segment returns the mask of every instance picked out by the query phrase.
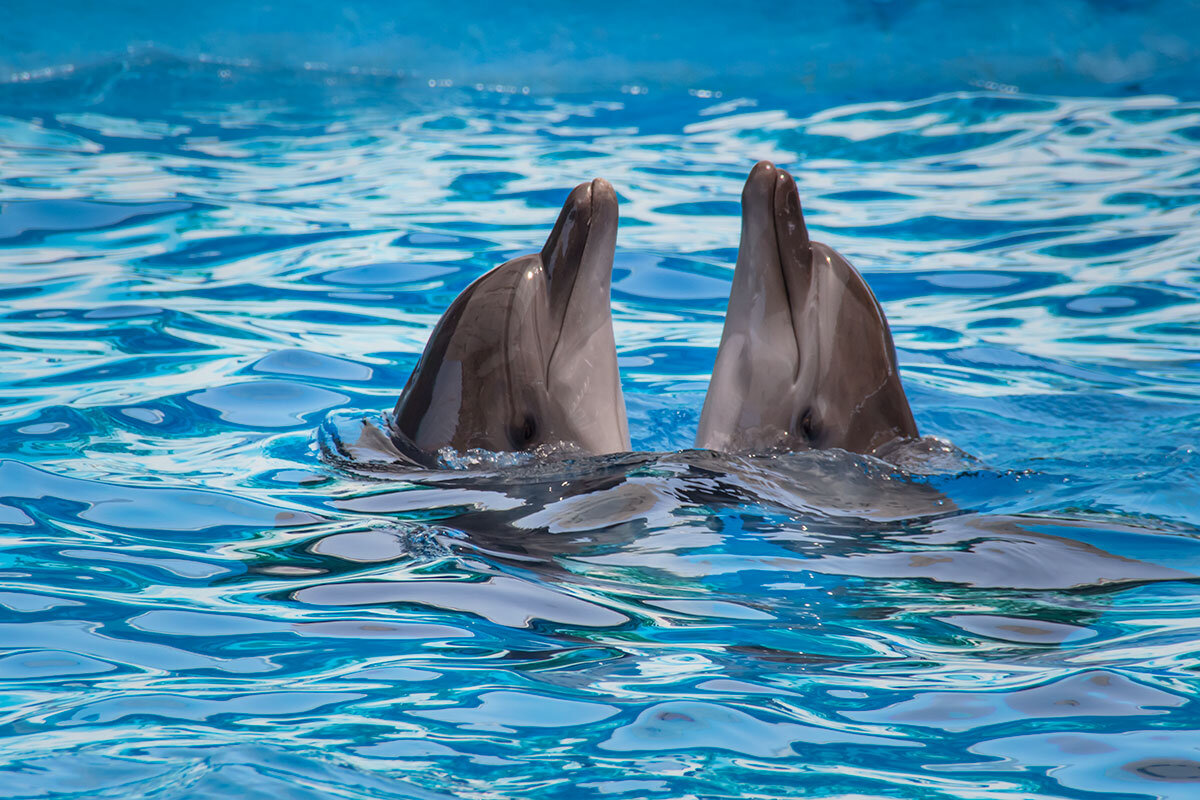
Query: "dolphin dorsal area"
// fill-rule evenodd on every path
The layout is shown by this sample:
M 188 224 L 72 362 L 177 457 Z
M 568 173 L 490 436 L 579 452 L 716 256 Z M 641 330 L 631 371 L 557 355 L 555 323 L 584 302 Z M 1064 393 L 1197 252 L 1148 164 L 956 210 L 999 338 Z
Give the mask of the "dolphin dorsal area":
M 433 465 L 440 450 L 514 452 L 560 446 L 595 455 L 630 450 L 630 443 L 623 396 L 620 385 L 610 307 L 610 290 L 618 215 L 616 193 L 607 181 L 597 179 L 574 188 L 541 252 L 510 260 L 479 277 L 456 298 L 438 322 L 395 407 L 390 423 L 392 439 L 401 450 L 419 463 Z
M 696 447 L 731 452 L 838 448 L 865 454 L 877 453 L 890 444 L 919 436 L 901 381 L 893 341 L 884 312 L 859 272 L 832 247 L 809 239 L 795 181 L 789 173 L 764 160 L 753 168 L 743 190 L 741 238 L 722 338 L 696 436 Z

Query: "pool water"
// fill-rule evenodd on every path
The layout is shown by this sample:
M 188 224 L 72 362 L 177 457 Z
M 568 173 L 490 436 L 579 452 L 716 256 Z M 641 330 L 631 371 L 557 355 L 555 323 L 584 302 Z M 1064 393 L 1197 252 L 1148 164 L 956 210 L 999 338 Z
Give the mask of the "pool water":
M 749 96 L 628 86 L 603 93 L 544 96 L 519 86 L 462 85 L 312 69 L 293 71 L 155 57 L 114 61 L 0 84 L 0 422 L 5 460 L 0 463 L 0 794 L 10 797 L 291 798 L 1193 798 L 1200 794 L 1200 537 L 1200 104 L 1159 96 L 1091 98 L 980 91 L 855 104 L 835 95 Z M 482 271 L 540 246 L 571 186 L 598 175 L 615 184 L 622 208 L 611 302 L 635 455 L 560 462 L 480 457 L 430 475 L 379 462 L 359 441 L 393 404 L 441 311 Z M 740 459 L 689 450 L 719 340 L 739 231 L 739 194 L 750 165 L 767 157 L 795 174 L 811 231 L 857 264 L 887 311 L 919 428 L 964 450 L 895 467 L 840 452 Z

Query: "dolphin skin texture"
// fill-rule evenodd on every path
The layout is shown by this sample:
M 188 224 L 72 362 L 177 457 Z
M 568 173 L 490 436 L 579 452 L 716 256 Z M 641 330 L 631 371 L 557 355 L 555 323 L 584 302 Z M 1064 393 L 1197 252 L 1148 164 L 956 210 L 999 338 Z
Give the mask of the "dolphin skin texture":
M 508 261 L 478 278 L 456 298 L 437 325 L 392 414 L 390 434 L 399 451 L 421 464 L 433 465 L 440 450 L 516 452 L 561 445 L 590 455 L 629 451 L 630 440 L 618 369 L 610 306 L 610 292 L 618 213 L 616 193 L 608 182 L 598 178 L 572 190 L 542 251 Z
M 754 167 L 743 189 L 741 239 L 722 338 L 695 439 L 696 447 L 735 453 L 838 448 L 864 454 L 881 454 L 897 443 L 916 439 L 919 434 L 901 383 L 891 332 L 881 307 L 859 272 L 831 247 L 808 238 L 795 181 L 789 173 L 764 160 Z

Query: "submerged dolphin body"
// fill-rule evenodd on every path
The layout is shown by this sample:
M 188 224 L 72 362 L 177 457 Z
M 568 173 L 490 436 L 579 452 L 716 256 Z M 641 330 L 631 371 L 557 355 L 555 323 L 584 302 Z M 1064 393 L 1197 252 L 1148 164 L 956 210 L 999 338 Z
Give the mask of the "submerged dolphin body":
M 742 234 L 724 329 L 695 440 L 697 447 L 730 452 L 839 448 L 865 454 L 878 454 L 892 444 L 916 438 L 919 434 L 900 380 L 892 336 L 882 309 L 858 271 L 832 248 L 809 239 L 793 177 L 764 160 L 753 168 L 742 193 Z
M 419 463 L 432 464 L 441 449 L 516 452 L 563 444 L 594 455 L 630 450 L 628 427 L 618 371 L 610 307 L 610 288 L 617 224 L 617 198 L 612 186 L 601 178 L 573 189 L 541 253 L 518 257 L 486 273 L 461 293 L 439 321 L 395 408 L 390 424 L 392 441 L 405 454 Z

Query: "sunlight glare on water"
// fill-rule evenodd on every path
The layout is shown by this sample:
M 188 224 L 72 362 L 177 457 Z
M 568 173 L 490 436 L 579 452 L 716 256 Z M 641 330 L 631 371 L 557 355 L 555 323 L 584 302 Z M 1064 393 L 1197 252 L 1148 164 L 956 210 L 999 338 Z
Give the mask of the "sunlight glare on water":
M 149 57 L 0 85 L 0 431 L 0 694 L 0 793 L 12 797 L 672 798 L 676 797 L 1193 798 L 1200 792 L 1200 604 L 1192 581 L 1200 567 L 1200 368 L 1200 105 L 1163 96 L 1094 99 L 973 91 L 888 103 L 656 90 L 544 96 L 515 87 L 433 86 L 388 77 L 265 70 Z M 392 407 L 442 310 L 478 274 L 541 246 L 570 187 L 598 175 L 617 187 L 621 218 L 611 300 L 635 455 L 563 461 L 467 459 L 433 475 L 356 461 L 352 440 Z M 689 451 L 720 334 L 739 233 L 739 193 L 751 164 L 766 157 L 795 174 L 811 231 L 860 267 L 890 318 L 908 393 L 921 430 L 969 452 L 912 473 L 839 451 L 746 459 Z

